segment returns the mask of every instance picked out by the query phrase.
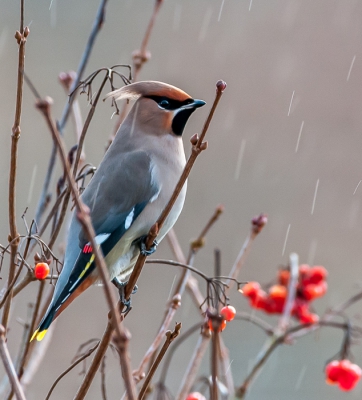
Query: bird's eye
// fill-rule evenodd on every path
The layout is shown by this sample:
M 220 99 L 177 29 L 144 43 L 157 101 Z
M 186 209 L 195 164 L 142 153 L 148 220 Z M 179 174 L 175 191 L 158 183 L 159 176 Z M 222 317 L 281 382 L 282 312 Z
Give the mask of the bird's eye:
M 165 99 L 164 99 L 160 101 L 159 104 L 160 107 L 167 109 L 170 105 L 169 101 Z

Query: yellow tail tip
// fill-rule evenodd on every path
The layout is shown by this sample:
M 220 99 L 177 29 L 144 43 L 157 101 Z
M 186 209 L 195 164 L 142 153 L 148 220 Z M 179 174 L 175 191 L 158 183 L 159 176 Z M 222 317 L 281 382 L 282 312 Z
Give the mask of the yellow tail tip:
M 47 329 L 46 329 L 42 331 L 40 333 L 38 328 L 33 334 L 30 340 L 30 342 L 34 340 L 36 337 L 37 341 L 41 341 L 44 337 L 47 331 Z

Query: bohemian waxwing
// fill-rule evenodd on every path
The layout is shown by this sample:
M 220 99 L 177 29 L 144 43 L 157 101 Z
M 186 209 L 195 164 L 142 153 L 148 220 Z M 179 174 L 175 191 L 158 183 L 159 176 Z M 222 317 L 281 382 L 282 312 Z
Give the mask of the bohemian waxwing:
M 111 280 L 123 280 L 131 273 L 140 251 L 140 243 L 157 219 L 170 198 L 185 165 L 185 155 L 181 136 L 188 119 L 195 109 L 204 105 L 205 101 L 195 100 L 182 90 L 162 82 L 146 81 L 131 84 L 106 95 L 117 99 L 137 99 L 128 115 L 120 127 L 114 140 L 105 155 L 99 167 L 82 195 L 83 202 L 89 207 L 91 219 L 96 233 L 96 242 L 101 248 L 105 258 Z M 52 300 L 32 339 L 42 340 L 52 321 L 80 294 L 99 279 L 91 247 L 74 213 L 73 215 L 68 236 L 64 265 L 57 282 Z M 175 223 L 183 207 L 186 191 L 185 185 L 158 235 L 159 243 Z

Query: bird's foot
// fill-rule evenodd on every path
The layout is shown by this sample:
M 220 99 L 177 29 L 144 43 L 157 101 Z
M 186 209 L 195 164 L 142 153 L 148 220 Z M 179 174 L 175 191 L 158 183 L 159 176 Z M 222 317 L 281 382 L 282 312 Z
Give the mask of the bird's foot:
M 124 305 L 124 309 L 122 311 L 123 314 L 127 314 L 131 309 L 131 298 L 127 299 L 125 297 L 125 288 L 128 282 L 124 282 L 120 281 L 116 276 L 112 281 L 112 282 L 116 287 L 118 289 L 120 298 L 120 302 Z M 135 285 L 133 289 L 132 294 L 136 293 L 138 289 L 138 285 Z
M 142 236 L 135 241 L 135 243 L 139 244 L 140 249 L 140 253 L 145 256 L 148 256 L 152 254 L 156 251 L 158 244 L 159 243 L 155 240 L 154 240 L 152 245 L 149 250 L 147 249 L 146 245 L 147 235 L 143 235 L 145 236 Z

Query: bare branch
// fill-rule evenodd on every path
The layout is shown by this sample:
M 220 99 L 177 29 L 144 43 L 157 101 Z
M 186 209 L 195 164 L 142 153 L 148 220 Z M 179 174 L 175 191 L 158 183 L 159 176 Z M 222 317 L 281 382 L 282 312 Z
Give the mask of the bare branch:
M 286 302 L 283 311 L 282 316 L 280 317 L 277 329 L 278 334 L 284 333 L 288 326 L 290 322 L 291 315 L 296 295 L 297 286 L 299 273 L 299 256 L 295 253 L 290 253 L 290 277 L 288 285 L 288 294 Z
M 260 214 L 259 216 L 252 219 L 251 224 L 251 228 L 250 232 L 241 249 L 236 259 L 229 275 L 230 278 L 237 279 L 241 269 L 244 264 L 249 253 L 252 245 L 254 241 L 257 236 L 261 231 L 267 222 L 267 218 L 265 214 Z M 227 283 L 228 287 L 226 290 L 226 294 L 228 294 L 232 288 L 235 283 L 230 279 Z
M 16 31 L 15 37 L 19 46 L 18 57 L 17 91 L 14 123 L 12 128 L 11 143 L 10 168 L 9 179 L 9 194 L 8 199 L 9 225 L 10 229 L 9 238 L 9 242 L 11 242 L 11 250 L 8 283 L 9 287 L 12 283 L 15 275 L 18 244 L 19 244 L 18 240 L 15 240 L 18 236 L 16 221 L 16 184 L 17 162 L 18 142 L 20 138 L 21 130 L 20 126 L 21 120 L 23 89 L 23 82 L 25 59 L 25 45 L 30 32 L 28 27 L 24 27 L 24 0 L 21 1 L 20 31 Z M 11 289 L 5 304 L 2 317 L 2 324 L 6 332 L 8 323 L 12 297 L 12 292 Z
M 180 333 L 181 327 L 181 323 L 177 323 L 173 332 L 170 331 L 166 332 L 166 339 L 164 344 L 156 358 L 156 359 L 146 377 L 142 387 L 139 394 L 138 399 L 141 400 L 143 399 L 151 380 L 159 365 L 167 350 L 172 342 Z
M 5 339 L 6 332 L 5 328 L 0 324 L 0 355 L 4 365 L 6 372 L 11 383 L 12 389 L 14 392 L 17 400 L 26 400 L 25 395 L 22 389 L 9 353 L 6 343 L 6 337 Z
M 101 0 L 93 25 L 92 29 L 78 67 L 76 78 L 74 80 L 70 92 L 71 94 L 79 84 L 87 64 L 97 36 L 103 25 L 107 0 Z M 49 188 L 54 169 L 56 157 L 57 147 L 54 143 L 50 157 L 45 180 L 43 185 L 42 192 L 37 207 L 35 219 L 39 225 L 44 212 L 47 201 L 49 197 Z M 74 96 L 67 101 L 63 113 L 58 125 L 61 134 L 63 130 L 68 118 L 74 98 Z

